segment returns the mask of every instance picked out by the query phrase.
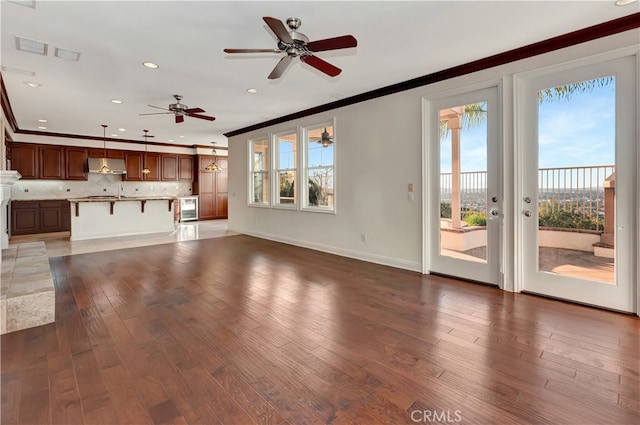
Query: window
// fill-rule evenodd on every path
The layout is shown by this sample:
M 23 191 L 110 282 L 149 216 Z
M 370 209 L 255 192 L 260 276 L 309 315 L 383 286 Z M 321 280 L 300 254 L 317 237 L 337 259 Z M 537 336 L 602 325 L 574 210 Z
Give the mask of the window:
M 279 134 L 274 136 L 274 149 L 275 155 L 274 166 L 276 179 L 274 183 L 277 187 L 274 191 L 274 206 L 293 208 L 297 207 L 296 185 L 298 160 L 297 159 L 298 152 L 297 145 L 297 131 Z
M 250 182 L 250 205 L 269 206 L 269 140 L 266 138 L 249 141 L 250 147 L 250 174 L 249 178 Z
M 333 212 L 335 211 L 335 171 L 334 167 L 335 159 L 335 141 L 334 128 L 333 124 L 327 123 L 322 125 L 306 128 L 304 132 L 305 136 L 305 154 L 303 195 L 304 199 L 303 208 L 307 210 Z

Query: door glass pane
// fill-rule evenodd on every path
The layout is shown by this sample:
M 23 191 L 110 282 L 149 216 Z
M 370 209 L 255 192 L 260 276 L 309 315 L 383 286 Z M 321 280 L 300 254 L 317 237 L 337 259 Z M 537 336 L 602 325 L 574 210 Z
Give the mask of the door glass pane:
M 479 102 L 439 110 L 440 131 L 440 255 L 487 263 L 487 154 L 488 150 L 487 121 L 487 102 Z
M 615 246 L 615 124 L 616 120 L 615 101 L 615 77 L 604 77 L 545 89 L 538 92 L 538 241 L 538 267 L 540 271 L 609 283 L 614 283 Z

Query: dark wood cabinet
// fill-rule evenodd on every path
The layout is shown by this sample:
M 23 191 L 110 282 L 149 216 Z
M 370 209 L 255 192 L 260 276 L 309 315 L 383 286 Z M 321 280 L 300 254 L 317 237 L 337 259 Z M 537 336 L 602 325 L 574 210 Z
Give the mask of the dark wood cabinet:
M 161 181 L 176 181 L 178 178 L 178 155 L 164 154 L 161 157 Z
M 87 149 L 81 148 L 65 148 L 66 160 L 66 174 L 65 178 L 68 180 L 87 180 L 88 176 L 87 163 L 88 154 Z
M 10 162 L 12 170 L 17 170 L 22 175 L 22 179 L 37 179 L 39 176 L 39 146 L 34 144 L 16 143 L 12 143 L 10 146 Z
M 193 181 L 194 175 L 193 170 L 193 166 L 194 160 L 193 156 L 188 156 L 180 155 L 178 158 L 178 179 L 182 181 Z
M 65 148 L 60 146 L 40 145 L 40 179 L 48 179 L 61 180 L 65 179 Z
M 205 155 L 198 155 L 197 160 L 198 169 L 197 172 L 198 175 L 195 193 L 199 195 L 199 220 L 228 218 L 228 210 L 227 167 L 228 161 L 226 157 L 217 157 Z M 219 171 L 207 171 L 205 167 L 215 161 L 219 168 Z
M 144 175 L 144 181 L 160 181 L 160 171 L 161 167 L 160 158 L 160 154 L 154 153 L 145 153 L 145 163 L 146 167 L 150 170 L 150 173 Z
M 125 151 L 114 149 L 92 148 L 88 148 L 88 158 L 114 158 L 125 159 Z
M 125 152 L 124 156 L 125 156 L 126 173 L 123 177 L 123 180 L 130 181 L 143 181 L 142 167 L 143 168 L 143 152 Z
M 11 206 L 11 235 L 20 235 L 66 231 L 70 231 L 70 202 L 61 200 L 47 200 L 43 201 L 12 201 Z

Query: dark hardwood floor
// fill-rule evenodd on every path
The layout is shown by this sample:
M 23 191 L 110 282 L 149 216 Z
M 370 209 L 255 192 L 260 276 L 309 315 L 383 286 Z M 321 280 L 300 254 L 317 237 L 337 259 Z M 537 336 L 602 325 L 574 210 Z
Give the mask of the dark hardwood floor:
M 228 237 L 62 257 L 50 259 L 57 290 L 56 323 L 2 336 L 2 424 L 145 424 L 149 423 L 230 424 L 366 424 L 455 423 L 474 424 L 638 424 L 640 415 L 640 319 L 523 294 L 506 293 L 494 288 L 400 270 L 244 236 Z

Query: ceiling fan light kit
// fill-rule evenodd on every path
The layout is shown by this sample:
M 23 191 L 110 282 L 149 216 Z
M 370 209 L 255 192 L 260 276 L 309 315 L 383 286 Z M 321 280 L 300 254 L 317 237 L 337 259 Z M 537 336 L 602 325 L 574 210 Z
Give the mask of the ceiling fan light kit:
M 310 42 L 307 36 L 297 31 L 302 23 L 300 19 L 295 17 L 288 18 L 286 22 L 289 29 L 287 29 L 281 20 L 270 17 L 263 17 L 264 21 L 278 39 L 277 49 L 224 49 L 224 53 L 285 53 L 269 75 L 267 79 L 276 79 L 282 76 L 294 58 L 299 57 L 301 61 L 332 77 L 339 75 L 342 70 L 335 66 L 314 55 L 315 52 L 357 47 L 357 40 L 351 35 L 347 35 L 314 41 Z

